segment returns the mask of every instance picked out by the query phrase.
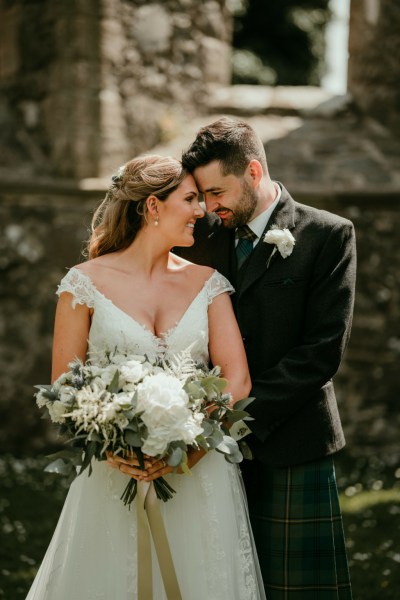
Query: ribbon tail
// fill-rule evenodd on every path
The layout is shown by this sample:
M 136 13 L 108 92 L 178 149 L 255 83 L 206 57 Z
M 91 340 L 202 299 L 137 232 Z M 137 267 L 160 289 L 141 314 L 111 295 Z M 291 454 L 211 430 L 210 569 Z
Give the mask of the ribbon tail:
M 182 598 L 177 578 L 170 548 L 155 489 L 152 482 L 147 493 L 145 505 L 147 516 L 151 531 L 161 573 L 167 598 L 169 600 L 182 600 Z
M 137 510 L 137 574 L 138 581 L 137 586 L 138 600 L 149 600 L 153 598 L 152 579 L 151 541 L 148 520 L 145 508 L 146 499 L 150 486 L 149 482 L 138 481 L 137 488 L 137 496 L 136 500 Z

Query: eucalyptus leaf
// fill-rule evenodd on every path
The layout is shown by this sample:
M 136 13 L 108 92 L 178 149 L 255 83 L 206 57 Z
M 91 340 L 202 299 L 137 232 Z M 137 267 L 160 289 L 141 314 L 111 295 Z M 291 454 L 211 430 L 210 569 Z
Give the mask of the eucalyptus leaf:
M 74 460 L 77 456 L 80 457 L 81 455 L 81 450 L 77 448 L 65 448 L 61 450 L 46 456 L 46 458 L 47 458 L 54 461 L 57 459 Z
M 239 443 L 240 449 L 243 455 L 244 459 L 249 460 L 253 460 L 254 458 L 253 454 L 250 448 L 246 442 L 243 439 L 239 441 Z
M 98 448 L 98 443 L 94 441 L 90 441 L 86 446 L 84 453 L 84 458 L 82 464 L 81 472 L 83 472 L 88 466 L 90 467 L 89 472 L 90 475 L 91 473 L 91 462 L 92 458 L 96 455 L 96 452 Z
M 218 445 L 216 449 L 226 454 L 233 455 L 237 452 L 238 452 L 238 445 L 236 441 L 234 439 L 229 436 L 223 436 L 223 438 L 222 442 Z
M 224 437 L 221 431 L 217 428 L 215 428 L 211 436 L 206 437 L 208 443 L 212 442 L 212 447 L 216 447 L 221 443 L 223 442 L 224 438 Z
M 49 473 L 53 473 L 63 475 L 69 475 L 73 469 L 73 465 L 71 463 L 67 463 L 63 460 L 59 458 L 45 467 L 44 471 Z
M 185 442 L 181 441 L 174 441 L 170 443 L 170 448 L 174 449 L 175 448 L 179 448 L 184 452 L 186 452 L 186 446 Z
M 110 383 L 107 387 L 107 391 L 111 393 L 115 393 L 118 392 L 119 388 L 119 371 L 118 368 L 115 372 L 113 377 Z
M 184 474 L 188 475 L 192 475 L 192 473 L 186 461 L 185 461 L 180 464 L 181 468 Z
M 142 443 L 141 435 L 137 432 L 130 429 L 125 429 L 124 432 L 124 438 L 127 444 L 133 447 L 139 447 L 143 444 Z
M 33 387 L 39 390 L 43 390 L 51 391 L 53 389 L 53 385 L 51 384 L 40 384 L 38 385 L 34 385 Z
M 220 393 L 224 390 L 228 382 L 226 379 L 220 377 L 216 378 L 218 377 L 214 378 L 213 385 Z
M 236 452 L 237 453 L 226 455 L 225 453 L 225 458 L 228 462 L 233 464 L 237 464 L 243 461 L 243 456 L 241 452 L 240 451 Z
M 129 424 L 125 427 L 124 431 L 129 431 L 138 432 L 139 428 L 138 424 L 136 421 L 132 421 L 128 423 Z M 127 416 L 126 413 L 125 416 Z
M 215 427 L 215 420 L 214 422 L 210 422 L 208 419 L 204 419 L 202 422 L 203 434 L 204 437 L 207 437 L 212 435 Z
M 242 420 L 248 416 L 248 412 L 241 410 L 228 410 L 226 414 L 226 420 L 230 423 L 234 423 L 238 421 Z
M 253 397 L 248 397 L 250 398 L 245 398 L 235 402 L 234 407 L 235 410 L 246 410 L 244 409 L 256 399 Z
M 209 449 L 209 445 L 207 442 L 207 441 L 204 436 L 200 435 L 196 437 L 196 441 L 199 446 L 204 449 L 207 450 Z
M 170 455 L 168 460 L 168 464 L 173 467 L 179 467 L 183 459 L 184 453 L 181 448 L 178 447 L 174 449 Z
M 201 383 L 194 381 L 196 382 L 187 382 L 184 387 L 184 389 L 191 399 L 201 399 L 205 397 L 206 396 L 206 392 L 205 391 L 200 384 Z

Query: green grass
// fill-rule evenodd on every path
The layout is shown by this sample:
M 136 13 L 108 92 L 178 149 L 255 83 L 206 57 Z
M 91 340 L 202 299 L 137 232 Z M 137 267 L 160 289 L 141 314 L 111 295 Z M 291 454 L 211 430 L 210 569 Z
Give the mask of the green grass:
M 374 600 L 378 599 L 399 600 L 400 596 L 400 469 L 393 457 L 387 462 L 371 457 L 360 456 L 355 458 L 342 453 L 337 458 L 337 471 L 348 551 L 348 555 L 353 588 L 354 600 Z M 0 459 L 0 600 L 24 600 L 33 578 L 46 550 L 57 521 L 68 487 L 66 479 L 42 472 L 47 461 L 43 457 L 36 459 L 16 459 L 9 456 Z
M 43 467 L 48 461 L 42 458 L 35 460 L 29 459 L 19 460 L 7 457 L 0 460 L 0 524 L 1 532 L 0 555 L 0 598 L 8 600 L 21 600 L 25 598 L 51 537 L 67 491 L 66 480 L 43 472 Z

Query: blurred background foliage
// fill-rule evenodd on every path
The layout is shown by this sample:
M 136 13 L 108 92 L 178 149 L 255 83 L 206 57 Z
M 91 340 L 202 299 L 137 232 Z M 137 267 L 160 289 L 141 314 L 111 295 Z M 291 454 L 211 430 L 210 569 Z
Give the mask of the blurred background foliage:
M 269 0 L 230 0 L 231 7 L 234 17 L 233 52 L 232 61 L 232 83 L 237 84 L 287 85 L 319 85 L 324 72 L 325 28 L 331 16 L 331 12 L 328 6 L 330 0 L 281 0 L 277 2 Z

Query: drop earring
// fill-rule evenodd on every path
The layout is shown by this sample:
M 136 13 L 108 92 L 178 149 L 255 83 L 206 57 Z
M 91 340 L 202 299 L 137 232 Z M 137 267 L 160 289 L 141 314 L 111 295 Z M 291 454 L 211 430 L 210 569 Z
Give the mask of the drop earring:
M 159 221 L 157 216 L 154 220 L 154 225 L 157 226 L 159 225 Z

